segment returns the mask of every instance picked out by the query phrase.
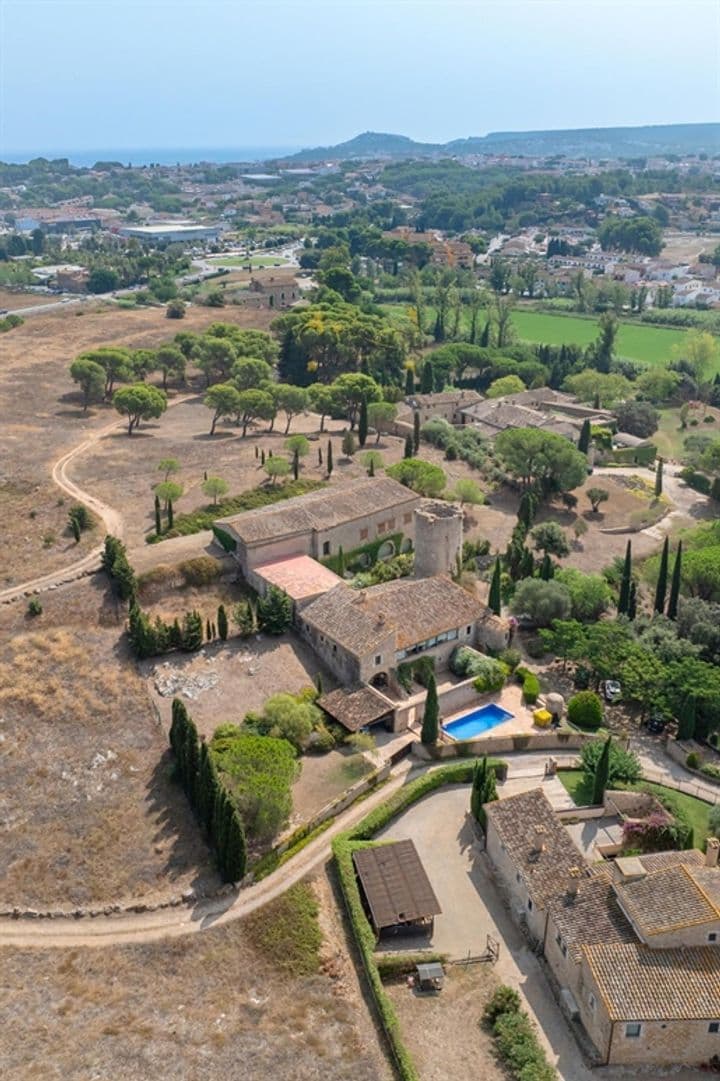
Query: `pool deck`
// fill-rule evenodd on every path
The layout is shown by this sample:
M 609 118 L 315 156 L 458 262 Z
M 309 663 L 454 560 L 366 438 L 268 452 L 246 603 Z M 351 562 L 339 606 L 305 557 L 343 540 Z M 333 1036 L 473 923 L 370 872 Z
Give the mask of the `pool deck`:
M 534 725 L 533 718 L 533 707 L 526 706 L 522 700 L 522 687 L 516 683 L 509 683 L 498 692 L 488 695 L 478 696 L 477 702 L 467 705 L 457 712 L 442 717 L 442 724 L 445 725 L 489 704 L 495 704 L 513 715 L 510 718 L 479 734 L 475 739 L 503 737 L 508 737 L 546 731 Z M 447 739 L 457 743 L 452 736 L 446 736 Z

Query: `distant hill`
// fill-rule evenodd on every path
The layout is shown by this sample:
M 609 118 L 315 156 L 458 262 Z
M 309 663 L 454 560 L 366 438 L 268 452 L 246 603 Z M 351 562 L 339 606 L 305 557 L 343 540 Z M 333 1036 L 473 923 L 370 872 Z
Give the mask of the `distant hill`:
M 572 157 L 613 158 L 642 157 L 669 154 L 707 153 L 711 155 L 720 153 L 720 124 L 674 124 L 619 128 L 597 128 L 526 132 L 498 132 L 437 144 L 417 142 L 405 136 L 385 133 L 366 132 L 335 146 L 304 149 L 287 160 L 305 163 L 328 160 L 407 158 L 500 154 L 521 155 L 530 157 L 560 155 Z

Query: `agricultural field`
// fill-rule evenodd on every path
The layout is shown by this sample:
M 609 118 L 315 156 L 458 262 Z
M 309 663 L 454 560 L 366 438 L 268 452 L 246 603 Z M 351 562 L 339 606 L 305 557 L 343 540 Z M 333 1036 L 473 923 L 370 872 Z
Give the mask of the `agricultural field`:
M 283 257 L 278 254 L 276 255 L 251 255 L 249 259 L 245 256 L 235 255 L 222 255 L 210 257 L 208 262 L 218 266 L 227 267 L 246 267 L 249 265 L 253 268 L 262 268 L 285 265 L 287 264 Z

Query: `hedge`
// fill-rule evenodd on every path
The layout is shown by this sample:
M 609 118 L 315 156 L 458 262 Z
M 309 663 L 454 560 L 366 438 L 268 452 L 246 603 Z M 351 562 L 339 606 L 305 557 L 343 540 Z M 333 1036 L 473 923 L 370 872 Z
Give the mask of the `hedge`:
M 378 957 L 376 963 L 381 978 L 390 979 L 408 975 L 412 973 L 417 965 L 435 962 L 442 963 L 447 962 L 447 954 L 432 952 L 419 952 L 417 953 L 385 954 Z
M 538 678 L 534 673 L 523 667 L 516 668 L 516 674 L 520 680 L 522 686 L 523 698 L 526 704 L 530 705 L 534 705 L 537 701 L 541 690 Z
M 422 1081 L 403 1041 L 398 1018 L 393 1003 L 384 990 L 379 969 L 374 955 L 376 943 L 375 936 L 366 916 L 356 879 L 352 856 L 353 850 L 365 844 L 393 818 L 430 792 L 450 783 L 470 783 L 475 764 L 462 762 L 441 767 L 424 775 L 396 792 L 389 800 L 374 810 L 349 831 L 338 836 L 333 842 L 332 846 L 339 882 L 354 936 L 379 1016 L 391 1049 L 401 1081 Z M 504 762 L 489 760 L 491 767 L 505 766 Z

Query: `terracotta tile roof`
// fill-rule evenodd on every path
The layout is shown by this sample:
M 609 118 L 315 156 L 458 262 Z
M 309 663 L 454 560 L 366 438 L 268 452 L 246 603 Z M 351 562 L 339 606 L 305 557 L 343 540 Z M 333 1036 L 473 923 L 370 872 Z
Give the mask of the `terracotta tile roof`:
M 359 849 L 353 853 L 353 861 L 371 912 L 372 920 L 377 930 L 404 922 L 430 918 L 441 913 L 441 909 L 413 842 L 410 839 Z
M 703 854 L 697 849 L 683 850 L 645 854 L 637 857 L 647 872 L 651 873 L 665 868 L 669 866 L 684 865 L 691 866 L 704 864 Z
M 309 604 L 302 612 L 302 619 L 316 630 L 352 652 L 362 656 L 394 634 L 396 649 L 402 649 L 482 619 L 486 607 L 450 579 L 438 576 L 424 579 L 402 579 L 361 590 L 354 590 L 346 586 L 339 586 Z
M 391 713 L 394 705 L 381 694 L 368 685 L 358 684 L 339 688 L 320 697 L 316 702 L 321 708 L 351 732 L 355 732 Z
M 638 944 L 586 945 L 582 950 L 612 1020 L 637 1020 L 720 1019 L 720 949 L 709 947 L 683 948 L 657 950 Z
M 216 524 L 231 527 L 244 543 L 250 545 L 297 534 L 328 529 L 377 512 L 412 503 L 419 503 L 419 497 L 403 485 L 389 477 L 361 479 L 298 496 L 264 507 L 219 519 Z
M 590 880 L 590 872 L 569 834 L 557 819 L 542 789 L 536 789 L 489 804 L 486 808 L 488 820 L 496 830 L 500 840 L 520 873 L 530 894 L 538 906 L 546 907 L 550 901 L 561 897 L 571 876 L 581 870 L 580 891 L 584 890 Z
M 621 910 L 615 897 L 610 876 L 605 868 L 580 881 L 578 894 L 571 898 L 564 889 L 551 899 L 549 909 L 572 959 L 577 962 L 581 959 L 582 946 L 609 943 L 632 943 L 638 940 L 630 923 Z
M 696 869 L 691 870 L 683 864 L 669 866 L 648 874 L 643 878 L 622 883 L 615 880 L 614 887 L 620 904 L 643 936 L 649 936 L 704 923 L 717 921 L 720 917 L 718 907 L 710 901 L 704 889 L 699 886 L 695 879 Z

